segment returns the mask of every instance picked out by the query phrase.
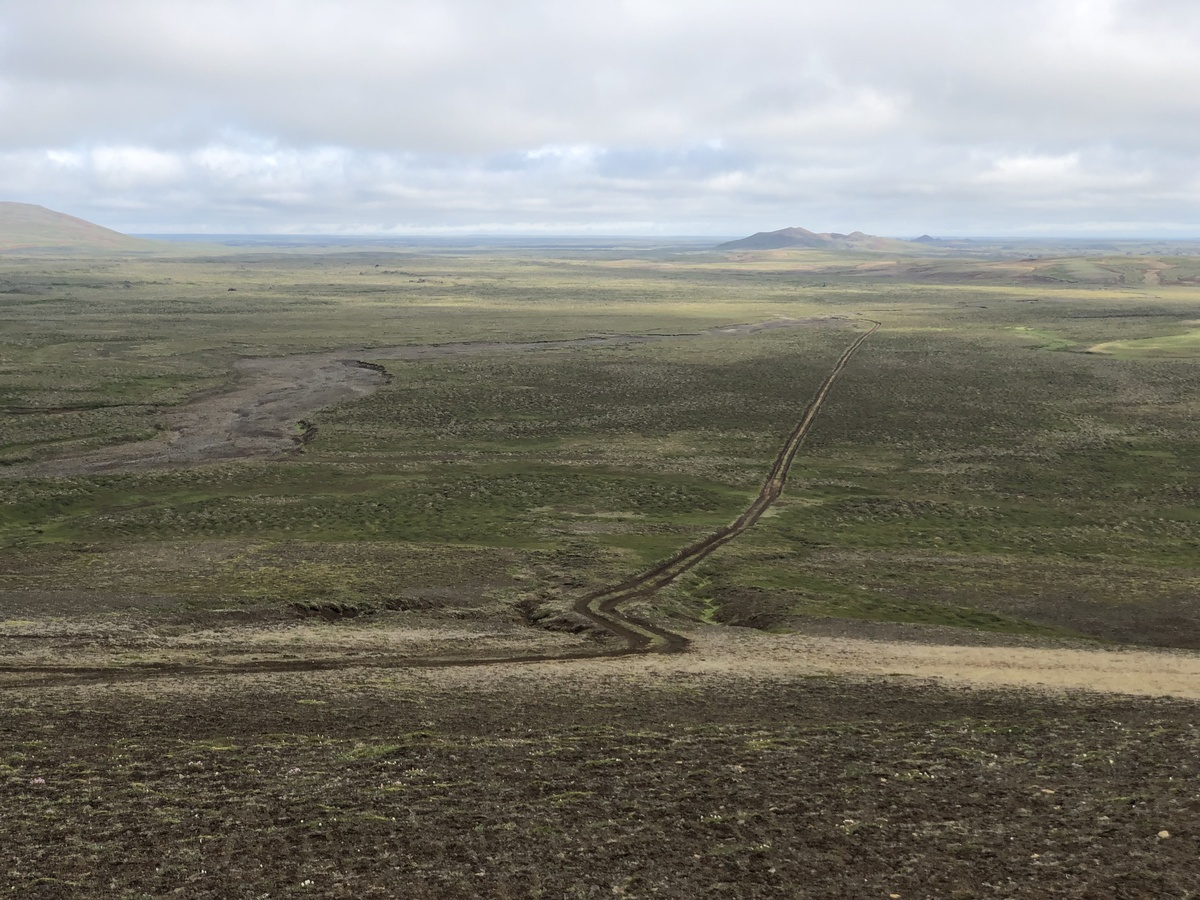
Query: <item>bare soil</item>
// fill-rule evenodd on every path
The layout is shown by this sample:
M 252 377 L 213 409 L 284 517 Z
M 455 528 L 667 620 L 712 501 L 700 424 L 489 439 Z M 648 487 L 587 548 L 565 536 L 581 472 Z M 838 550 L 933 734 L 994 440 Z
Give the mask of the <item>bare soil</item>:
M 1083 692 L 1200 700 L 1200 652 L 1088 647 L 1041 640 L 1015 646 L 1001 636 L 988 643 L 952 644 L 930 639 L 882 640 L 869 638 L 763 634 L 757 630 L 720 626 L 683 630 L 686 653 L 651 653 L 616 642 L 513 626 L 406 622 L 332 625 L 303 622 L 240 623 L 227 629 L 185 629 L 177 637 L 159 635 L 147 641 L 130 624 L 124 637 L 63 623 L 29 622 L 25 629 L 10 624 L 0 665 L 0 689 L 89 683 L 160 684 L 180 679 L 379 670 L 407 677 L 414 671 L 475 670 L 486 680 L 505 670 L 570 674 L 577 678 L 725 676 L 767 679 L 858 676 L 916 679 L 974 689 L 1017 688 L 1050 693 Z
M 748 670 L 681 671 L 709 655 L 703 646 L 692 654 L 585 663 L 399 673 L 362 670 L 0 690 L 0 883 L 6 896 L 37 898 L 481 897 L 862 898 L 1184 898 L 1200 893 L 1200 751 L 1195 702 L 991 690 L 970 692 L 897 679 L 809 677 L 772 669 L 779 655 L 742 660 Z M 771 640 L 746 634 L 748 652 Z
M 1023 688 L 1049 693 L 1086 692 L 1200 700 L 1200 652 L 1088 648 L 1041 641 L 1024 646 L 952 645 L 932 642 L 819 637 L 804 635 L 766 635 L 750 629 L 724 628 L 694 634 L 690 653 L 676 657 L 613 661 L 615 670 L 643 671 L 650 670 L 683 674 L 724 673 L 758 678 L 862 675 L 902 679 L 917 678 L 965 688 Z

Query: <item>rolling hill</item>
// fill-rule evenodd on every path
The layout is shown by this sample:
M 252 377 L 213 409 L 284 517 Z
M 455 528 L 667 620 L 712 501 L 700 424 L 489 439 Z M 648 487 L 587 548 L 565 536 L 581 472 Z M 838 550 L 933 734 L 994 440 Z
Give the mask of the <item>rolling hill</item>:
M 0 252 L 22 251 L 93 252 L 117 252 L 146 251 L 158 249 L 156 242 L 132 237 L 63 213 L 56 212 L 37 205 L 0 200 Z
M 857 230 L 849 234 L 833 233 L 816 233 L 801 227 L 791 227 L 769 232 L 760 232 L 745 238 L 720 244 L 716 249 L 721 250 L 825 249 L 834 250 L 889 250 L 914 249 L 911 242 L 869 235 Z

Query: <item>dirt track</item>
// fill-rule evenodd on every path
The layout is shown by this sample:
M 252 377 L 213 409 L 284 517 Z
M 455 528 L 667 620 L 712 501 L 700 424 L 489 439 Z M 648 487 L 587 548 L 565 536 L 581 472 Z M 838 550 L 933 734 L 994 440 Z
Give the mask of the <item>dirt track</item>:
M 843 353 L 816 393 L 798 424 L 789 435 L 757 497 L 744 513 L 729 525 L 682 549 L 668 559 L 629 579 L 588 594 L 577 602 L 575 610 L 626 640 L 631 650 L 656 650 L 662 652 L 681 652 L 689 645 L 686 638 L 645 621 L 631 618 L 622 613 L 620 607 L 633 600 L 651 596 L 691 569 L 721 546 L 733 540 L 754 525 L 782 493 L 791 464 L 836 381 L 859 348 L 881 325 L 874 321 L 871 328 L 859 336 Z

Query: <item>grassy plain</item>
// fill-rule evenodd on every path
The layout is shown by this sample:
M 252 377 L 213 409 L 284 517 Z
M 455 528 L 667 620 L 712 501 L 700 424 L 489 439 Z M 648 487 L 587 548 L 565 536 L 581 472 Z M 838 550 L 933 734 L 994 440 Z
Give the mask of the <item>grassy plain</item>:
M 850 338 L 854 316 L 885 323 L 836 389 L 772 518 L 659 599 L 659 613 L 787 630 L 817 618 L 872 619 L 1184 646 L 1199 645 L 1196 389 L 1200 371 L 1188 356 L 1163 356 L 1161 347 L 1187 345 L 1200 304 L 1200 287 L 1138 283 L 1136 273 L 1200 269 L 1193 261 L 1077 260 L 976 265 L 969 280 L 959 260 L 880 265 L 782 252 L 736 261 L 700 254 L 624 259 L 373 253 L 5 262 L 1 459 L 12 467 L 169 432 L 172 408 L 232 384 L 235 358 L 333 350 L 468 341 L 533 341 L 619 334 L 684 335 L 650 343 L 383 362 L 393 380 L 368 397 L 313 414 L 319 433 L 299 454 L 172 469 L 0 481 L 6 596 L 52 614 L 57 597 L 85 592 L 80 606 L 155 608 L 169 619 L 182 609 L 282 610 L 325 597 L 365 613 L 434 587 L 502 613 L 523 597 L 594 585 L 650 562 L 733 517 L 749 498 L 825 370 Z M 819 322 L 752 334 L 694 336 L 707 328 L 781 317 Z M 479 577 L 462 590 L 463 559 Z M 438 555 L 457 580 L 438 579 Z
M 913 259 L 784 252 L 733 255 L 677 251 L 374 249 L 260 249 L 127 258 L 0 257 L 0 641 L 6 751 L 0 770 L 18 812 L 0 866 L 18 896 L 246 896 L 410 890 L 409 896 L 703 896 L 722 884 L 739 896 L 869 896 L 1095 896 L 1183 896 L 1200 882 L 1180 860 L 1197 849 L 1200 808 L 1176 782 L 1196 768 L 1194 705 L 959 692 L 874 681 L 694 676 L 684 684 L 633 677 L 505 676 L 502 689 L 463 676 L 366 669 L 404 658 L 563 652 L 595 643 L 567 611 L 575 597 L 644 567 L 731 520 L 748 504 L 816 386 L 867 319 L 882 323 L 838 383 L 769 517 L 642 606 L 641 615 L 696 633 L 736 625 L 771 633 L 850 634 L 957 643 L 1200 649 L 1200 372 L 1193 339 L 1200 314 L 1200 259 Z M 342 351 L 389 374 L 370 395 L 307 413 L 292 453 L 171 466 L 70 469 L 71 461 L 134 441 L 167 442 L 180 410 L 239 383 L 238 358 Z M 657 334 L 658 340 L 389 358 L 394 346 L 567 340 Z M 29 674 L 29 665 L 84 666 L 117 690 Z M 312 663 L 328 674 L 237 675 L 233 666 Z M 130 675 L 163 663 L 203 672 L 204 678 L 148 681 Z M 722 333 L 714 328 L 782 319 L 791 327 Z M 67 841 L 59 869 L 43 849 Z M 304 846 L 312 866 L 278 849 Z M 435 854 L 419 835 L 451 842 Z

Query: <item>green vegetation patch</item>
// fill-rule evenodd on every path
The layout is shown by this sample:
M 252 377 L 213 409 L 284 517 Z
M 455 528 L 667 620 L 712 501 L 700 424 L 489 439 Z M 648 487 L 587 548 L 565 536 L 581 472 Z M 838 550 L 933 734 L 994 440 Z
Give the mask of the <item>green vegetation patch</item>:
M 1200 329 L 1194 329 L 1181 334 L 1165 335 L 1151 338 L 1111 341 L 1098 344 L 1090 348 L 1092 352 L 1109 354 L 1120 359 L 1141 359 L 1146 358 L 1187 359 L 1200 358 Z

